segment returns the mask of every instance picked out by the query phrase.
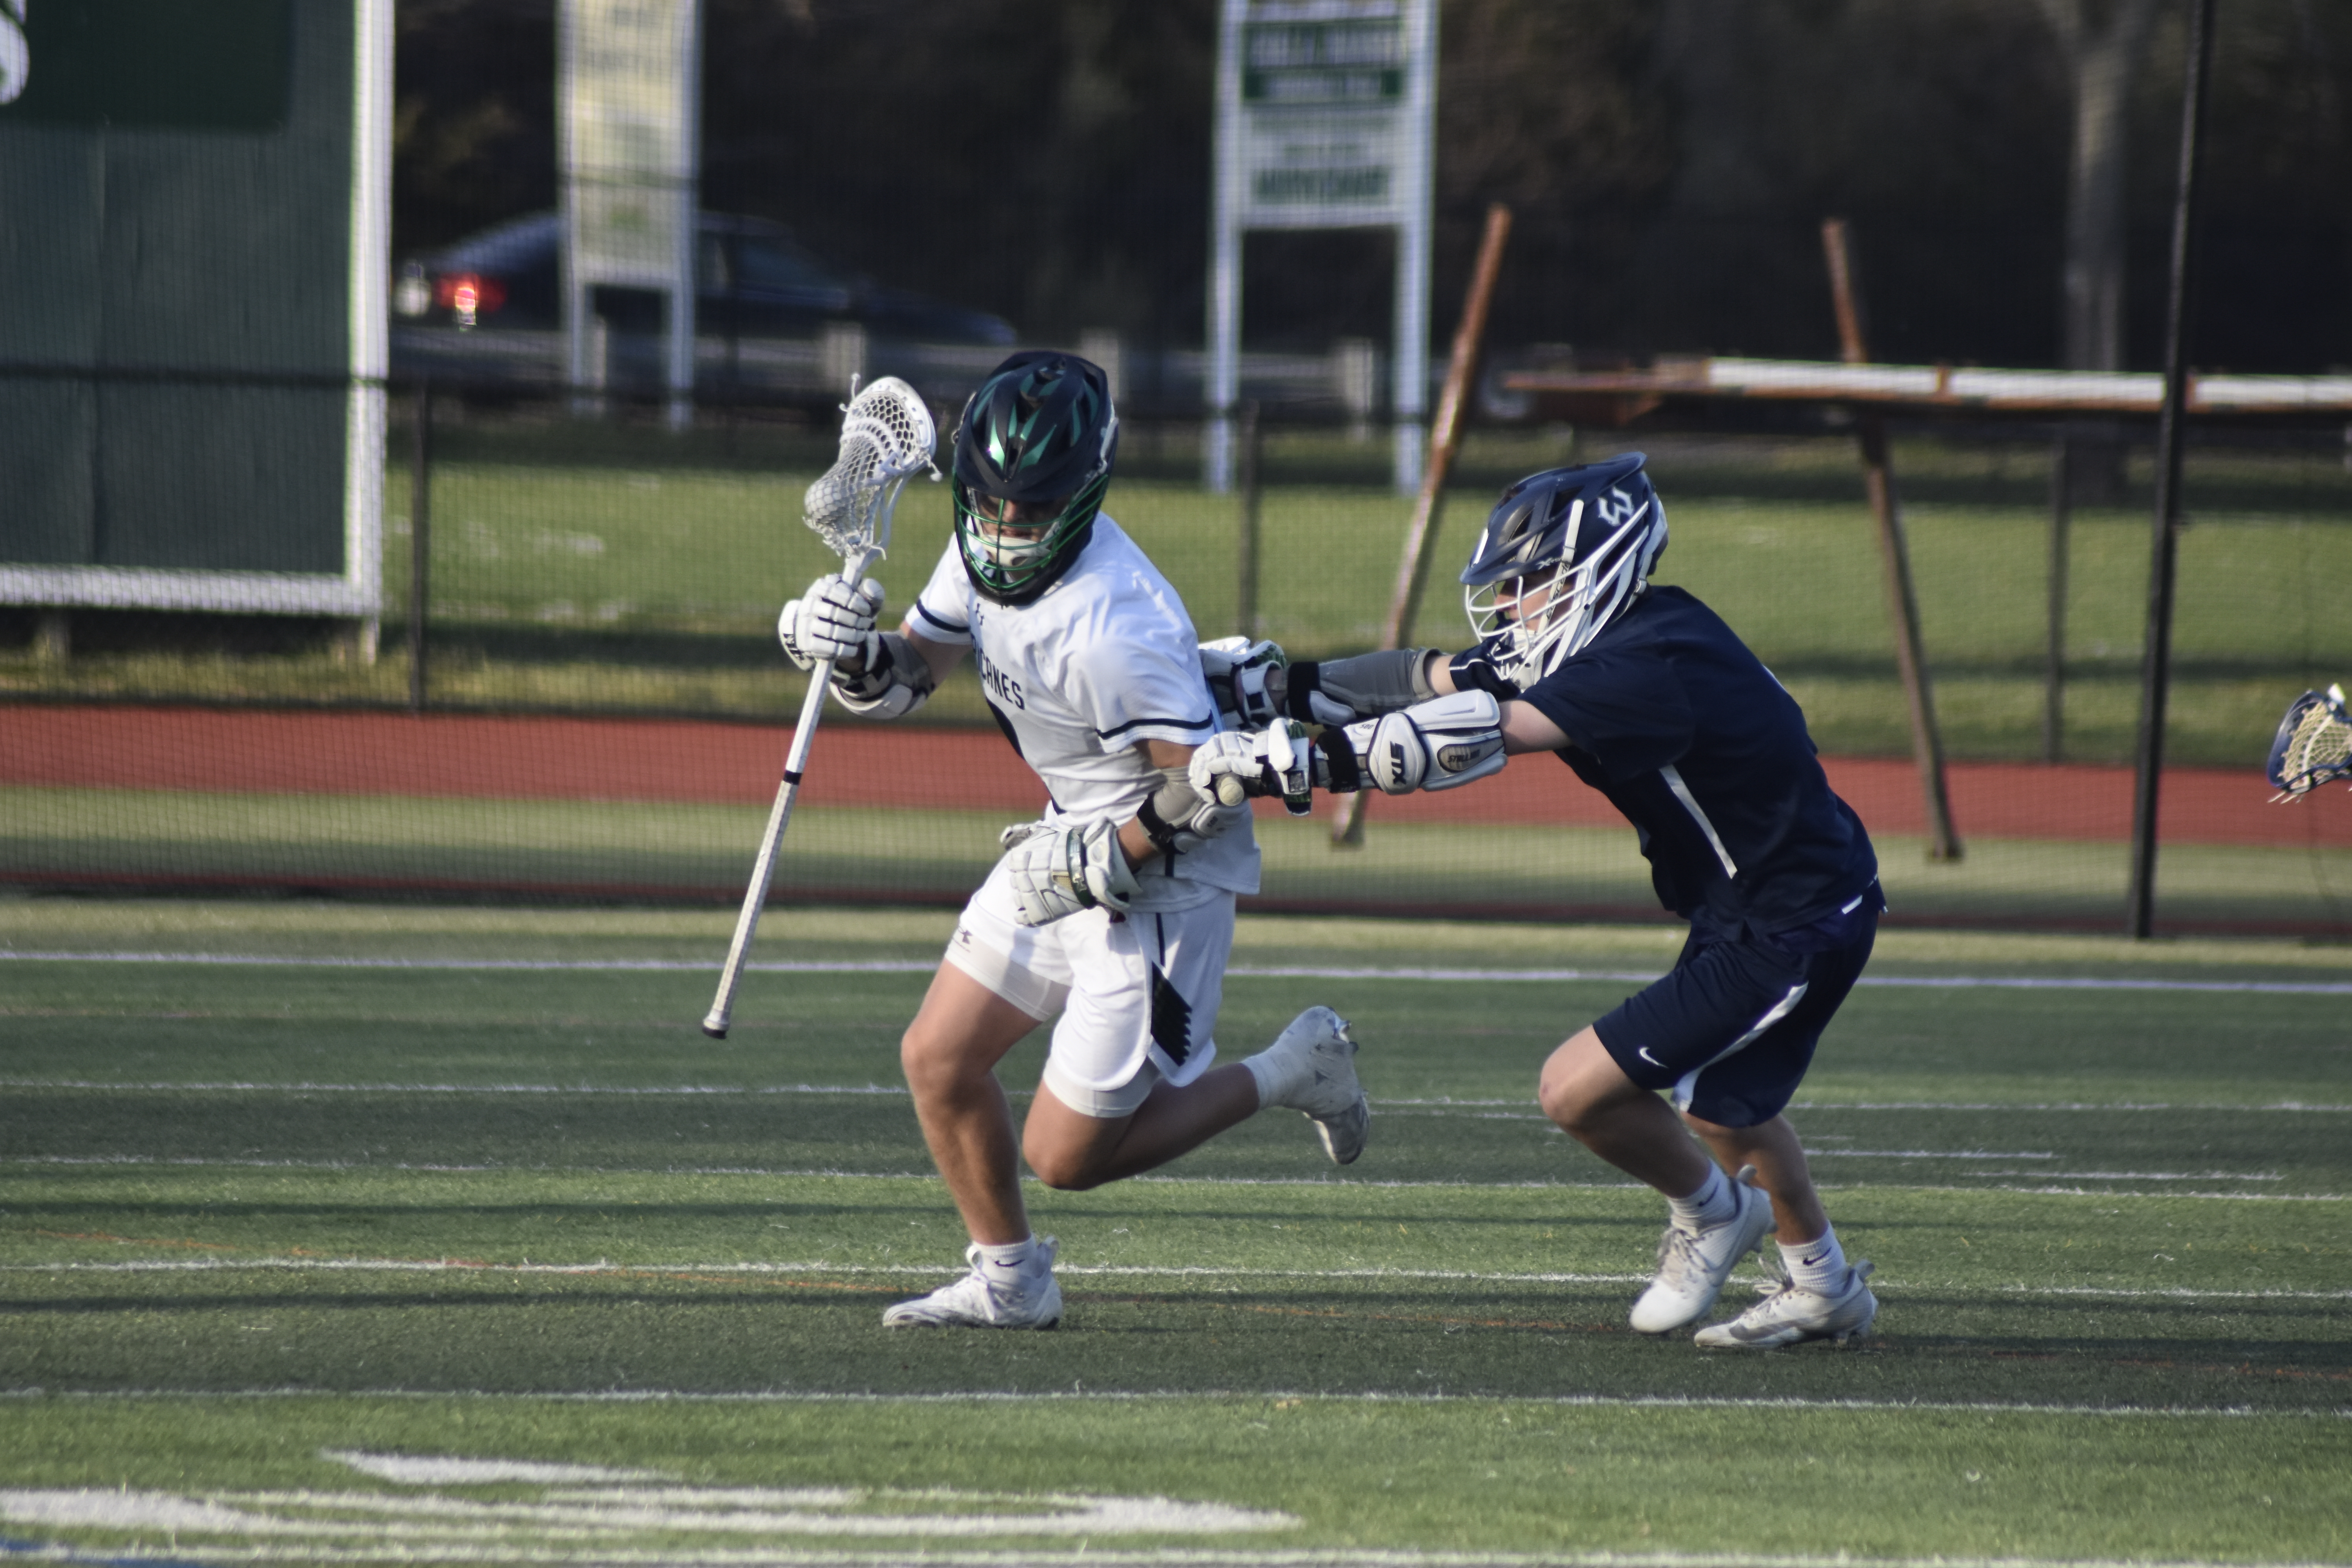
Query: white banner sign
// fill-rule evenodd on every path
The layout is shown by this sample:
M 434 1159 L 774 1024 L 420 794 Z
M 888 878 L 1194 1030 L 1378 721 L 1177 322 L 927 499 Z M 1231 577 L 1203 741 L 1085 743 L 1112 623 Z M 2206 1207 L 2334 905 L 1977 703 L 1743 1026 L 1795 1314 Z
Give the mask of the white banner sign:
M 1397 486 L 1408 493 L 1419 486 L 1422 416 L 1427 406 L 1427 331 L 1436 40 L 1434 0 L 1224 0 L 1217 85 L 1215 225 L 1211 279 L 1206 482 L 1221 491 L 1232 481 L 1229 416 L 1240 398 L 1241 236 L 1249 229 L 1394 228 L 1397 233 L 1395 329 L 1391 350 Z
M 1397 0 L 1244 0 L 1238 5 L 1236 75 L 1232 98 L 1236 213 L 1244 227 L 1338 227 L 1409 223 L 1421 206 L 1427 167 L 1420 133 L 1428 79 L 1413 69 L 1416 24 L 1425 22 L 1428 5 Z
M 597 284 L 655 289 L 668 295 L 669 385 L 679 395 L 691 390 L 694 250 L 699 138 L 699 0 L 562 0 L 561 36 L 562 163 L 565 216 L 567 304 L 575 383 L 602 383 L 603 369 L 590 351 L 587 289 Z

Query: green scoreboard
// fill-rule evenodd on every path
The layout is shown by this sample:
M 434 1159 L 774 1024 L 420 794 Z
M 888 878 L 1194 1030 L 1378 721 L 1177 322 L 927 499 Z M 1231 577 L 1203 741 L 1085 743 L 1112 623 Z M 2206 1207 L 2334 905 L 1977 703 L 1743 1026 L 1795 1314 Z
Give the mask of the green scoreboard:
M 132 607 L 344 616 L 373 626 L 381 607 L 379 570 L 388 257 L 392 0 L 0 0 L 0 605 Z

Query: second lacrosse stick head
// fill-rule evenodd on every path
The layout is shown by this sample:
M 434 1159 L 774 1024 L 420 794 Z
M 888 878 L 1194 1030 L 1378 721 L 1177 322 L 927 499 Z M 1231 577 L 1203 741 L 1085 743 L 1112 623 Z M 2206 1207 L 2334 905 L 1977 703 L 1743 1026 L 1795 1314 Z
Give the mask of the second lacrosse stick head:
M 2352 711 L 2348 711 L 2343 687 L 2335 684 L 2326 693 L 2306 691 L 2292 704 L 2281 722 L 2266 764 L 2268 780 L 2281 792 L 2273 802 L 2299 799 L 2313 788 L 2333 779 L 2352 776 Z
M 845 562 L 869 551 L 878 553 L 887 546 L 891 512 L 898 487 L 913 473 L 931 468 L 937 442 L 936 424 L 924 399 L 907 382 L 885 375 L 857 392 L 846 406 L 836 462 L 808 488 L 804 503 L 805 522 Z

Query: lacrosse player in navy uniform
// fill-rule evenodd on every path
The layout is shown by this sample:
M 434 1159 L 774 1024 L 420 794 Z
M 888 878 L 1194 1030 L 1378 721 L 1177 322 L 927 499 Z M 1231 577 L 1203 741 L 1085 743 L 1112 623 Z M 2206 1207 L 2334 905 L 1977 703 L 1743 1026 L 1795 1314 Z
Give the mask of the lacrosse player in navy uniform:
M 1020 1191 L 1013 1120 L 993 1068 L 1016 1043 L 1058 1012 L 1050 1053 L 1018 1146 L 1047 1186 L 1087 1189 L 1161 1165 L 1270 1105 L 1299 1110 L 1316 1122 L 1329 1157 L 1344 1165 L 1364 1147 L 1369 1114 L 1345 1022 L 1326 1006 L 1307 1009 L 1263 1053 L 1220 1067 L 1213 1037 L 1239 894 L 1256 891 L 1259 862 L 1246 803 L 1223 804 L 1191 783 L 1190 758 L 1221 729 L 1191 621 L 1175 590 L 1101 508 L 1116 453 L 1118 423 L 1101 369 L 1073 355 L 1024 352 L 997 368 L 968 402 L 952 444 L 953 537 L 898 632 L 878 632 L 881 585 L 821 578 L 779 620 L 784 648 L 803 668 L 835 658 L 835 696 L 854 712 L 890 719 L 913 711 L 971 650 L 995 720 L 1051 794 L 1045 818 L 1005 830 L 1003 857 L 969 903 L 902 1047 L 902 1061 L 928 1143 L 972 1238 L 966 1277 L 884 1313 L 886 1325 L 1053 1328 L 1062 1313 L 1051 1237 L 1034 1237 Z
M 1867 1262 L 1848 1263 L 1810 1178 L 1803 1152 L 1782 1111 L 1808 1067 L 1818 1037 L 1866 963 L 1882 909 L 1874 849 L 1857 816 L 1830 790 L 1796 702 L 1721 619 L 1685 590 L 1647 582 L 1666 539 L 1665 516 L 1636 452 L 1537 474 L 1505 490 L 1462 577 L 1478 645 L 1450 658 L 1428 649 L 1394 650 L 1316 665 L 1261 658 L 1227 678 L 1227 697 L 1248 721 L 1282 715 L 1259 733 L 1223 733 L 1194 757 L 1193 778 L 1207 790 L 1227 774 L 1303 810 L 1308 788 L 1450 789 L 1500 770 L 1508 753 L 1552 752 L 1634 824 L 1660 901 L 1692 927 L 1673 971 L 1559 1046 L 1542 1068 L 1538 1098 L 1548 1116 L 1601 1158 L 1661 1191 L 1671 1206 L 1654 1279 L 1631 1310 L 1635 1331 L 1662 1335 L 1706 1317 L 1736 1265 L 1773 1232 L 1781 1266 L 1759 1305 L 1696 1332 L 1700 1346 L 1764 1348 L 1865 1333 L 1876 1314 Z M 1306 721 L 1330 726 L 1310 742 Z

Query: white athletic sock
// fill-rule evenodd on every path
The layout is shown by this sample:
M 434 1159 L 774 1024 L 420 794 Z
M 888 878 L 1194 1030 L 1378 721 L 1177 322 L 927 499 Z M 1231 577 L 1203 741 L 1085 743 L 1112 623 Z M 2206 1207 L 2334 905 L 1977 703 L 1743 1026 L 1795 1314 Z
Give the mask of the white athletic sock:
M 1668 1197 L 1672 1217 L 1677 1227 L 1692 1233 L 1730 1221 L 1738 1213 L 1738 1197 L 1729 1180 L 1719 1168 L 1710 1163 L 1706 1180 L 1699 1188 L 1685 1198 Z
M 1008 1283 L 1029 1271 L 1035 1247 L 1034 1235 L 1016 1243 L 998 1245 L 980 1244 L 981 1262 L 990 1279 Z
M 1794 1285 L 1824 1296 L 1832 1296 L 1844 1287 L 1849 1268 L 1832 1226 L 1815 1240 L 1797 1246 L 1779 1242 L 1780 1254 Z
M 1255 1084 L 1261 1109 L 1286 1105 L 1290 1098 L 1307 1086 L 1301 1082 L 1303 1063 L 1293 1054 L 1276 1058 L 1270 1048 L 1244 1059 L 1242 1065 L 1251 1072 Z

